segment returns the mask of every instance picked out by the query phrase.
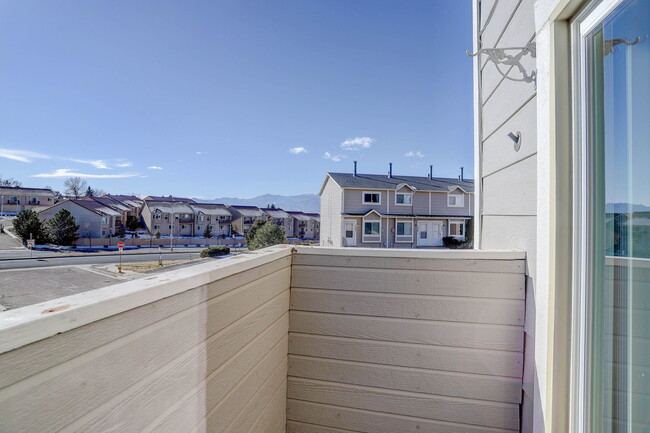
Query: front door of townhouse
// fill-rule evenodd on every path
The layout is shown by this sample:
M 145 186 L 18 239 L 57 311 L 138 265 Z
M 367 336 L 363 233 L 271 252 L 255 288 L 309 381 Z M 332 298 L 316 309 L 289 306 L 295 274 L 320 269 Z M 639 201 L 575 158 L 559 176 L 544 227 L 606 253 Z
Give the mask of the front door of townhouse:
M 356 221 L 352 220 L 344 220 L 344 237 L 346 242 L 345 246 L 356 246 L 356 240 L 357 236 L 356 231 Z
M 443 236 L 442 226 L 442 222 L 432 222 L 432 245 L 435 246 L 442 246 L 443 244 L 442 238 Z
M 442 223 L 435 221 L 419 221 L 417 227 L 418 227 L 417 238 L 417 246 L 442 246 Z

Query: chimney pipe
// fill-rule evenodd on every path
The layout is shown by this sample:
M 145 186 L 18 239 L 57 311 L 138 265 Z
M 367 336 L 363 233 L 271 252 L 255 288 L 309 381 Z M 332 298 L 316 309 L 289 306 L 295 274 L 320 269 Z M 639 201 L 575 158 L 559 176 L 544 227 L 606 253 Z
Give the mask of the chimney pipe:
M 432 177 L 433 171 L 433 165 L 430 165 L 429 167 L 430 171 L 429 169 L 429 173 L 428 177 L 430 181 L 431 180 L 433 176 Z
M 389 165 L 389 170 L 388 177 L 391 178 L 393 177 L 392 172 L 392 162 L 390 162 Z
M 461 171 L 460 180 L 463 181 L 464 181 L 464 167 L 461 167 Z
M 354 169 L 353 176 L 356 177 L 357 177 L 357 162 L 355 159 L 354 164 Z

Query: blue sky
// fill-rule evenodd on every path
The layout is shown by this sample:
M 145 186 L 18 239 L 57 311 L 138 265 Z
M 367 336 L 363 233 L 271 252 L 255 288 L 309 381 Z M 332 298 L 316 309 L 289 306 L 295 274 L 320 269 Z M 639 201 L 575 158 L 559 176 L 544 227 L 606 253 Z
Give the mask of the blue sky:
M 396 174 L 425 175 L 431 163 L 437 176 L 456 177 L 462 165 L 467 173 L 473 173 L 472 60 L 463 52 L 471 47 L 471 5 L 470 1 L 399 0 L 139 1 L 25 1 L 0 3 L 0 177 L 20 179 L 25 186 L 51 186 L 59 190 L 67 176 L 83 174 L 90 185 L 113 193 L 168 194 L 210 198 L 224 196 L 251 197 L 265 193 L 289 195 L 318 191 L 326 171 L 350 171 L 356 158 L 363 173 L 385 173 L 390 160 Z

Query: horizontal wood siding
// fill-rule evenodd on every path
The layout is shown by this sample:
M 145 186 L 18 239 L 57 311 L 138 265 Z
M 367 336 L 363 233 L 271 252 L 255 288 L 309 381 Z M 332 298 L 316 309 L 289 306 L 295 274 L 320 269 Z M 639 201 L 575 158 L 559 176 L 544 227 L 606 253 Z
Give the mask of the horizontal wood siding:
M 490 259 L 487 253 L 480 259 L 442 257 L 435 259 L 415 250 L 405 257 L 382 257 L 379 253 L 349 254 L 344 252 L 299 254 L 295 255 L 292 271 L 287 404 L 287 427 L 289 432 L 385 432 L 412 431 L 435 432 L 518 432 L 523 366 L 523 344 L 525 267 L 523 257 L 515 259 Z
M 13 433 L 45 431 L 84 432 L 177 432 L 181 431 L 240 432 L 285 432 L 286 390 L 291 264 L 290 249 L 285 249 L 277 257 L 264 263 L 242 256 L 230 259 L 230 268 L 241 271 L 228 274 L 228 265 L 222 278 L 211 279 L 210 266 L 220 266 L 221 261 L 196 266 L 152 277 L 167 287 L 178 285 L 177 293 L 28 344 L 0 355 L 0 431 Z M 188 274 L 193 268 L 197 274 L 188 279 L 174 276 Z M 73 306 L 81 297 L 64 298 Z M 103 289 L 87 293 L 100 298 Z M 123 284 L 125 290 L 142 280 Z M 73 317 L 74 311 L 63 311 L 61 315 Z M 240 266 L 245 261 L 251 266 Z M 155 292 L 156 284 L 149 286 Z

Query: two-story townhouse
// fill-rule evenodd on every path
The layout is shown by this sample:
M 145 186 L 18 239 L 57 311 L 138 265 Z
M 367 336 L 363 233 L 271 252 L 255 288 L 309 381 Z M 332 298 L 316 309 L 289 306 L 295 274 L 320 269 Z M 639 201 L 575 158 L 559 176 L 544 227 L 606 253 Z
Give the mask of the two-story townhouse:
M 26 209 L 32 209 L 38 211 L 53 205 L 57 202 L 57 195 L 51 189 L 45 188 L 14 187 L 4 186 L 0 188 L 0 214 L 14 214 Z
M 60 202 L 39 212 L 39 218 L 44 221 L 52 218 L 58 212 L 62 209 L 68 210 L 75 219 L 76 223 L 79 227 L 78 236 L 82 238 L 106 238 L 114 235 L 116 227 L 116 220 L 121 217 L 121 213 L 113 208 L 94 200 L 88 200 L 74 199 Z
M 356 165 L 353 173 L 327 173 L 320 191 L 322 220 L 320 238 L 322 246 L 375 247 L 386 247 L 405 248 L 442 246 L 444 236 L 453 236 L 459 239 L 465 239 L 466 225 L 473 214 L 473 180 L 444 178 L 409 176 L 392 176 L 392 168 L 390 175 L 356 174 Z
M 118 202 L 129 207 L 129 211 L 127 213 L 127 223 L 133 219 L 139 222 L 140 220 L 141 210 L 145 201 L 133 195 L 117 195 L 107 194 L 101 197 L 106 197 Z
M 230 205 L 229 204 L 228 209 L 232 215 L 232 230 L 234 234 L 245 235 L 250 229 L 255 221 L 259 219 L 267 220 L 267 216 L 262 210 L 254 206 Z
M 162 236 L 194 236 L 194 211 L 188 202 L 179 200 L 173 201 L 161 201 L 145 200 L 141 213 L 142 222 L 149 231 L 154 234 L 158 233 Z
M 120 202 L 107 197 L 86 197 L 81 200 L 88 201 L 94 201 L 112 209 L 120 213 L 115 219 L 115 227 L 117 228 L 125 225 L 127 221 L 128 215 L 131 208 Z
M 193 209 L 195 217 L 195 236 L 202 236 L 206 229 L 209 228 L 213 237 L 226 236 L 231 236 L 231 231 L 232 215 L 225 204 L 201 203 L 191 203 L 190 206 Z
M 294 219 L 294 229 L 295 237 L 302 239 L 318 239 L 320 221 L 319 214 L 307 213 L 296 211 L 287 211 Z
M 316 240 L 320 239 L 320 214 L 316 213 L 305 213 L 310 219 L 308 223 L 308 229 L 310 233 L 311 239 L 316 239 Z
M 261 208 L 262 212 L 266 215 L 268 220 L 274 223 L 283 229 L 287 238 L 294 237 L 294 220 L 292 216 L 287 212 L 282 209 L 278 208 Z

